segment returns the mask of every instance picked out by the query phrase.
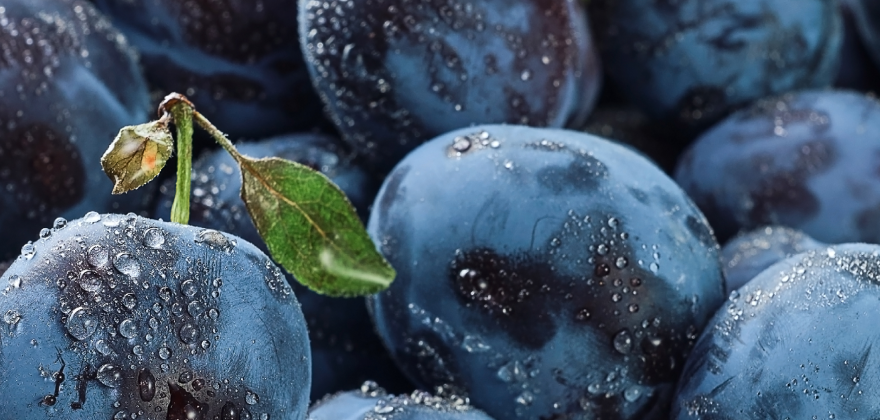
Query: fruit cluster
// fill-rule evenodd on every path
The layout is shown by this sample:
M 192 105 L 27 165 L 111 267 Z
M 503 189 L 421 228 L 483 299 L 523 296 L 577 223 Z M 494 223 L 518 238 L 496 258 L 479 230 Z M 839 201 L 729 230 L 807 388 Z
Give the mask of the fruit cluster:
M 455 420 L 875 419 L 880 415 L 880 394 L 871 371 L 880 361 L 873 321 L 880 311 L 880 144 L 880 3 L 871 0 L 4 0 L 0 7 L 0 244 L 0 419 Z M 177 163 L 178 174 L 166 170 L 149 183 L 168 161 Z M 192 138 L 193 125 L 207 131 Z

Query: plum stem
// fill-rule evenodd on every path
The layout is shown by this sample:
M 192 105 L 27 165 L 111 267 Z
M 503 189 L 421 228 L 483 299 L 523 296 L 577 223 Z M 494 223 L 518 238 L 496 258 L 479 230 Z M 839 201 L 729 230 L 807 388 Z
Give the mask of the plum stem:
M 192 122 L 194 109 L 190 101 L 178 101 L 170 105 L 170 112 L 173 118 L 176 129 L 177 157 L 177 174 L 176 191 L 171 210 L 171 221 L 176 223 L 187 224 L 189 219 L 190 213 L 191 177 L 192 169 L 192 144 L 193 126 Z

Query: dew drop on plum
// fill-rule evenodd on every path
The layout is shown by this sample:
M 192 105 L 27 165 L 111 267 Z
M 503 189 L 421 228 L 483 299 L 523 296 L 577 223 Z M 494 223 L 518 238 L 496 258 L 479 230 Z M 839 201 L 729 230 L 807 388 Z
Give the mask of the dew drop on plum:
M 72 336 L 78 340 L 84 340 L 91 336 L 97 329 L 100 322 L 96 319 L 89 308 L 79 307 L 69 313 L 65 326 L 68 332 Z

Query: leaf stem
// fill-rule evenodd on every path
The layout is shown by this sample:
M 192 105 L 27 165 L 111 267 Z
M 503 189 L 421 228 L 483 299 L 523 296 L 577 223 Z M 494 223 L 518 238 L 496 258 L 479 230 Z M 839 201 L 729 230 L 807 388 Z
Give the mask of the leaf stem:
M 176 191 L 171 210 L 171 221 L 176 223 L 187 224 L 189 219 L 190 211 L 191 178 L 192 166 L 192 144 L 193 126 L 192 122 L 194 110 L 191 104 L 182 101 L 173 104 L 170 109 L 176 129 L 177 155 L 177 174 Z
M 220 145 L 224 149 L 240 164 L 242 163 L 242 155 L 237 150 L 232 143 L 221 130 L 220 130 L 201 114 L 196 111 L 193 111 L 193 117 L 196 123 L 210 134 Z

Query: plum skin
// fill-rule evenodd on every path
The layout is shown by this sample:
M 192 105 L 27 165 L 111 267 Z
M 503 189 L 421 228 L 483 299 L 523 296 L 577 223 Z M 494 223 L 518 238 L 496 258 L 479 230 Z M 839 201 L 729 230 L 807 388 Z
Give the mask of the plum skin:
M 28 240 L 36 240 L 41 229 L 60 216 L 70 219 L 80 217 L 88 211 L 113 212 L 144 211 L 149 204 L 154 188 L 150 185 L 121 196 L 110 195 L 114 184 L 100 170 L 100 158 L 121 127 L 146 122 L 155 110 L 150 107 L 147 87 L 134 51 L 124 37 L 90 3 L 77 0 L 8 0 L 0 11 L 0 42 L 3 46 L 3 56 L 0 60 L 0 199 L 0 232 L 5 240 L 0 245 L 0 260 L 13 258 Z
M 859 242 L 880 243 L 880 224 L 877 217 L 880 206 L 880 189 L 877 182 L 876 157 L 880 150 L 876 140 L 880 135 L 880 101 L 855 92 L 832 90 L 807 90 L 764 99 L 730 116 L 701 136 L 681 157 L 675 173 L 675 179 L 703 211 L 722 241 L 739 231 L 771 224 L 786 226 L 800 230 L 819 241 L 827 243 Z
M 361 0 L 351 1 L 299 0 L 301 45 L 312 80 L 333 123 L 369 166 L 385 174 L 407 153 L 425 141 L 448 131 L 475 124 L 504 123 L 559 127 L 584 122 L 597 97 L 602 75 L 582 6 L 574 0 L 533 0 L 513 2 L 500 0 L 467 3 L 432 0 L 425 2 Z
M 380 334 L 404 371 L 425 390 L 440 386 L 469 397 L 474 405 L 496 418 L 531 418 L 588 414 L 611 418 L 658 418 L 671 396 L 672 384 L 697 333 L 724 298 L 717 243 L 702 215 L 678 187 L 653 164 L 625 148 L 586 134 L 562 130 L 490 125 L 452 131 L 425 144 L 406 157 L 387 178 L 375 202 L 367 230 L 399 275 L 389 289 L 370 298 L 370 306 Z
M 715 315 L 702 334 L 684 368 L 670 418 L 678 420 L 691 419 L 712 420 L 786 418 L 798 419 L 821 418 L 872 418 L 880 409 L 880 397 L 871 368 L 878 360 L 871 347 L 880 340 L 874 315 L 878 310 L 879 288 L 877 266 L 880 261 L 880 246 L 862 243 L 838 245 L 798 254 L 769 267 L 750 282 L 730 296 L 729 300 Z
M 674 1 L 634 0 L 599 0 L 590 2 L 589 12 L 594 25 L 602 59 L 609 79 L 631 102 L 656 120 L 677 122 L 686 127 L 705 128 L 734 110 L 766 96 L 782 94 L 792 90 L 830 86 L 837 74 L 843 35 L 842 17 L 836 1 L 818 0 L 686 0 Z
M 146 418 L 181 419 L 191 414 L 208 418 L 225 413 L 238 420 L 269 414 L 274 418 L 305 418 L 310 386 L 310 351 L 305 322 L 299 304 L 279 269 L 253 245 L 228 234 L 137 217 L 91 213 L 84 218 L 62 224 L 34 244 L 34 252 L 19 257 L 0 279 L 7 287 L 0 296 L 0 309 L 4 323 L 0 323 L 0 392 L 18 397 L 4 400 L 4 415 L 19 419 L 44 418 L 87 419 L 142 412 Z M 65 375 L 57 381 L 57 371 Z

